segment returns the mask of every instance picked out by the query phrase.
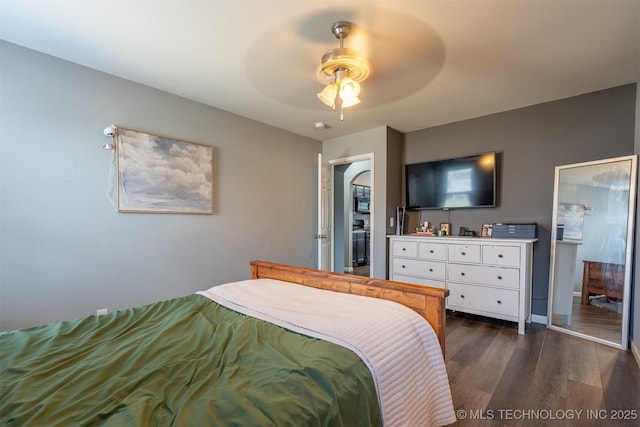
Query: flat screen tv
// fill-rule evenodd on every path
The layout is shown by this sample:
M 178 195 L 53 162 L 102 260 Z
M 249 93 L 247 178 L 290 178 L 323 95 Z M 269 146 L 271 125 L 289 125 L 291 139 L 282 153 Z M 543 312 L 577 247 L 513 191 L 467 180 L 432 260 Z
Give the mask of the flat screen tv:
M 490 152 L 473 155 L 405 165 L 405 171 L 406 209 L 446 209 L 469 208 L 483 208 L 496 206 L 496 152 Z

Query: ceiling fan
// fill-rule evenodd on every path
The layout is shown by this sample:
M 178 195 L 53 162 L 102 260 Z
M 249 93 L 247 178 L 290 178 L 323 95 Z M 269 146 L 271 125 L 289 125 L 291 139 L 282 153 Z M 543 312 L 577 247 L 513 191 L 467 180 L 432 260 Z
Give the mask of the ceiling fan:
M 366 79 L 370 73 L 370 67 L 367 61 L 358 54 L 355 50 L 344 47 L 344 41 L 348 36 L 353 25 L 347 21 L 337 21 L 331 28 L 333 35 L 339 40 L 340 44 L 338 48 L 327 51 L 321 58 L 321 64 L 317 72 L 318 79 L 326 85 L 316 96 L 325 104 L 334 109 L 338 103 L 340 110 L 340 120 L 344 119 L 343 109 L 359 104 L 360 82 Z

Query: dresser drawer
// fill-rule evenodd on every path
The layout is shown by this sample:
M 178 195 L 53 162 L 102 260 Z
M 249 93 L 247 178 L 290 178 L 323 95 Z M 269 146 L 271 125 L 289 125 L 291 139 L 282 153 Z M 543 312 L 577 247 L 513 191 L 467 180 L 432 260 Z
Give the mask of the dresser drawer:
M 504 287 L 519 289 L 520 285 L 520 273 L 519 269 L 501 267 L 478 265 L 456 264 L 450 263 L 448 266 L 447 278 L 454 281 L 468 283 Z
M 520 267 L 520 248 L 512 246 L 495 246 L 485 245 L 482 249 L 482 260 L 483 264 L 486 264 L 503 266 Z
M 421 277 L 407 276 L 401 274 L 397 274 L 393 273 L 390 280 L 401 282 L 414 284 L 424 286 L 434 287 L 443 289 L 447 287 L 444 281 L 434 280 Z
M 481 259 L 481 246 L 469 244 L 470 245 L 458 244 L 448 244 L 448 260 L 452 262 L 459 262 L 480 263 Z
M 452 308 L 468 309 L 487 313 L 505 316 L 517 317 L 518 313 L 519 295 L 518 291 L 484 287 L 448 282 L 448 288 L 450 292 L 447 305 Z
M 444 261 L 446 260 L 447 252 L 447 246 L 446 244 L 426 242 L 420 242 L 418 248 L 418 257 L 422 259 L 426 259 Z
M 397 256 L 402 257 L 415 258 L 417 255 L 417 242 L 405 241 L 394 241 L 392 248 L 392 256 L 396 257 Z
M 392 258 L 392 271 L 394 275 L 397 274 L 406 275 L 419 276 L 431 279 L 445 280 L 446 276 L 446 271 L 445 264 L 441 262 L 423 260 L 396 258 Z

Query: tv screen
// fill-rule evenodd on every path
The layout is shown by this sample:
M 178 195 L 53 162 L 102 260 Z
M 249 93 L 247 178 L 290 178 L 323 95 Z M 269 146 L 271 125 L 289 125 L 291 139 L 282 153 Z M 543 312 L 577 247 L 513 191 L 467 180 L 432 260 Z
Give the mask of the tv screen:
M 405 175 L 406 205 L 407 209 L 442 209 L 465 208 L 496 207 L 496 152 L 491 152 L 474 155 L 405 165 Z

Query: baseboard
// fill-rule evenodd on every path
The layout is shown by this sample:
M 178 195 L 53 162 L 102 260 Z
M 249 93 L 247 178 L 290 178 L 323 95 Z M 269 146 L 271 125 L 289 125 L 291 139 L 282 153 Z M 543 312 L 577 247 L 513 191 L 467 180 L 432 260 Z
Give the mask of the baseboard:
M 547 316 L 532 314 L 531 317 L 531 322 L 534 323 L 547 325 Z
M 636 342 L 637 340 L 638 339 L 631 341 L 631 345 L 630 345 L 632 353 L 639 367 L 640 367 L 640 348 Z

